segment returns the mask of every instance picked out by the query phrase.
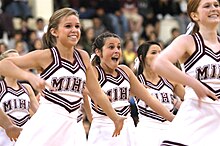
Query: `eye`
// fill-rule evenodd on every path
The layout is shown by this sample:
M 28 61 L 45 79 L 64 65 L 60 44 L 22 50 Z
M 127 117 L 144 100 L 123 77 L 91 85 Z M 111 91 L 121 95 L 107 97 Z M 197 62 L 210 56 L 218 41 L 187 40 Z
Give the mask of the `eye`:
M 158 53 L 155 51 L 154 51 L 150 53 L 154 55 Z
M 75 29 L 76 27 L 77 29 L 82 27 L 79 25 L 75 25 Z
M 114 46 L 112 45 L 108 47 L 112 50 L 113 48 L 114 50 Z
M 219 6 L 219 4 L 217 3 L 213 5 L 215 6 L 214 7 L 218 8 Z
M 73 27 L 69 24 L 65 25 L 66 28 L 70 28 Z
M 117 50 L 121 50 L 121 46 L 116 47 L 119 49 Z

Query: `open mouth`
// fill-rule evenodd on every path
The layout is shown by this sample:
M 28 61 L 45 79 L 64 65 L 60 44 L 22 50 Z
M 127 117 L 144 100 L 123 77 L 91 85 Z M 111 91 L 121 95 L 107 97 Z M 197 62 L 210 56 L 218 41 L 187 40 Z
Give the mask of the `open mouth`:
M 120 59 L 117 57 L 112 57 L 111 59 L 115 62 L 116 62 Z

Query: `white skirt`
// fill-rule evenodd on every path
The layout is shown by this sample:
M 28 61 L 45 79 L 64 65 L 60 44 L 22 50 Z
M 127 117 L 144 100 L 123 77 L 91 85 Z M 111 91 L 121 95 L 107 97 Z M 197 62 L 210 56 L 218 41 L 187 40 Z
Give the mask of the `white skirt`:
M 94 118 L 91 124 L 90 130 L 89 131 L 88 142 L 89 146 L 136 146 L 135 135 L 135 128 L 133 120 L 130 116 L 129 118 L 124 121 L 124 124 L 122 129 L 120 133 L 121 134 L 116 137 L 112 137 L 112 135 L 115 129 L 113 122 L 111 123 L 100 122 L 100 118 L 97 122 L 95 118 Z M 102 120 L 105 121 L 105 119 Z
M 161 138 L 167 130 L 168 126 L 169 126 L 170 122 L 167 121 L 163 122 L 158 121 L 145 117 L 140 117 L 139 122 L 137 125 L 136 130 L 136 135 L 137 146 L 159 146 L 161 142 Z
M 67 115 L 61 114 L 62 112 L 59 111 L 59 113 L 54 109 L 54 105 L 51 109 L 51 105 L 45 104 L 41 104 L 37 111 L 29 121 L 25 124 L 21 133 L 15 145 L 16 146 L 83 146 L 83 145 L 85 141 L 81 140 L 86 138 L 84 137 L 79 137 L 82 136 L 86 136 L 82 134 L 83 126 L 79 125 L 79 123 L 77 123 L 77 119 Z M 57 111 L 58 110 L 60 110 L 58 107 Z
M 7 135 L 5 131 L 1 126 L 0 129 L 0 146 L 14 146 L 15 142 L 10 140 L 10 139 Z
M 182 104 L 179 111 L 174 119 L 171 123 L 168 132 L 164 135 L 163 140 L 163 144 L 160 145 L 165 146 L 167 145 L 172 146 L 178 146 L 182 145 L 182 146 L 186 145 L 191 146 L 208 146 L 210 145 L 215 146 L 219 146 L 220 144 L 219 135 L 220 137 L 220 105 L 218 101 L 215 102 L 217 103 L 202 102 L 200 108 L 198 105 L 198 100 L 187 98 Z

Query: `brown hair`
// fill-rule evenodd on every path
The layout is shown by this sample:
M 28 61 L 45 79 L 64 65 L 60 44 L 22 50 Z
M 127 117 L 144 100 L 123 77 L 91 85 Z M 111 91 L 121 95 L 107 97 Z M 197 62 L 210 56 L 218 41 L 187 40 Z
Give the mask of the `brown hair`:
M 56 37 L 52 35 L 50 31 L 52 28 L 57 29 L 61 19 L 64 17 L 69 17 L 67 16 L 73 15 L 77 16 L 79 19 L 79 15 L 78 13 L 75 9 L 69 8 L 63 8 L 61 9 L 60 9 L 54 12 L 52 16 L 50 17 L 48 26 L 47 31 L 43 36 L 43 42 L 44 48 L 50 48 L 55 46 L 56 44 Z
M 199 27 L 197 23 L 198 22 L 195 22 L 192 18 L 190 14 L 193 12 L 197 12 L 197 10 L 201 1 L 202 0 L 188 0 L 187 9 L 187 13 L 192 22 L 196 23 L 195 24 L 194 28 L 193 29 L 192 33 L 195 33 L 199 31 Z

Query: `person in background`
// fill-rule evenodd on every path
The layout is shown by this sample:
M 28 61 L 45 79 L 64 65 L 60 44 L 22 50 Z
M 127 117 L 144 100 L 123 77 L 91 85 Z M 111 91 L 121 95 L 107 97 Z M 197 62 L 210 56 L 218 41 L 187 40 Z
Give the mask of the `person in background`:
M 8 49 L 7 45 L 3 42 L 0 42 L 0 55 Z
M 167 110 L 174 113 L 174 110 L 179 108 L 181 101 L 178 97 L 180 97 L 183 101 L 185 92 L 183 85 L 170 81 L 160 76 L 151 69 L 152 63 L 153 61 L 161 51 L 161 47 L 160 47 L 159 43 L 152 41 L 148 41 L 141 44 L 138 48 L 137 52 L 138 58 L 136 58 L 136 62 L 135 66 L 137 69 L 137 76 L 140 82 L 145 86 L 147 91 L 153 96 L 157 98 L 167 109 Z M 143 101 L 137 98 L 137 103 L 139 115 L 139 122 L 137 126 L 136 133 L 137 146 L 141 146 L 145 145 L 156 146 L 160 145 L 161 141 L 161 137 L 165 132 L 169 126 L 170 122 L 165 119 L 161 116 L 156 113 L 152 108 Z M 143 133 L 146 135 L 143 137 Z
M 42 39 L 42 38 L 44 34 L 44 32 L 45 22 L 43 18 L 37 18 L 36 21 L 36 33 L 38 38 L 41 39 Z
M 164 135 L 162 145 L 175 145 L 206 146 L 212 144 L 213 146 L 217 146 L 219 142 L 220 128 L 219 119 L 220 121 L 220 103 L 218 99 L 220 98 L 220 90 L 219 69 L 220 63 L 219 59 L 220 45 L 220 38 L 217 33 L 217 30 L 219 26 L 220 18 L 220 8 L 218 0 L 189 0 L 187 6 L 187 12 L 192 22 L 186 34 L 180 35 L 163 51 L 162 51 L 154 61 L 152 68 L 155 72 L 164 77 L 175 82 L 185 85 L 185 95 L 184 100 L 174 120 L 173 120 L 167 133 Z M 178 59 L 183 67 L 183 71 L 180 70 L 173 65 Z
M 35 96 L 34 92 L 32 88 L 29 84 L 19 82 L 17 79 L 10 77 L 5 76 L 4 78 L 2 75 L 0 82 L 1 91 L 0 92 L 0 109 L 6 114 L 4 115 L 3 113 L 3 116 L 7 115 L 9 119 L 6 119 L 6 121 L 0 120 L 2 121 L 6 124 L 11 125 L 10 127 L 12 127 L 16 128 L 13 124 L 17 126 L 22 128 L 25 123 L 31 118 L 32 114 L 33 114 L 37 111 L 39 104 Z M 13 136 L 11 137 L 8 133 L 8 129 L 6 128 L 2 125 L 4 127 L 0 127 L 0 145 L 3 146 L 14 146 L 17 136 Z M 1 60 L 8 57 L 18 57 L 19 55 L 17 51 L 15 50 L 8 50 L 1 54 L 0 56 L 0 60 Z M 16 130 L 20 130 L 18 129 L 13 129 Z
M 29 121 L 25 125 L 15 145 L 16 146 L 59 146 L 63 145 L 68 146 L 82 146 L 80 143 L 80 139 L 77 135 L 78 130 L 77 125 L 77 119 L 82 102 L 82 92 L 85 85 L 89 91 L 92 98 L 103 108 L 105 112 L 110 118 L 114 122 L 115 128 L 112 133 L 112 136 L 118 136 L 122 128 L 125 117 L 119 116 L 112 107 L 107 97 L 101 89 L 94 74 L 88 55 L 85 51 L 75 48 L 81 36 L 81 27 L 78 12 L 71 8 L 63 8 L 54 12 L 49 21 L 47 32 L 44 34 L 43 41 L 47 49 L 33 51 L 23 56 L 3 59 L 5 60 L 0 61 L 0 74 L 4 76 L 12 77 L 20 80 L 24 80 L 29 82 L 35 90 L 41 94 L 40 101 L 40 105 L 37 111 Z M 40 76 L 27 71 L 30 69 L 36 69 L 40 74 Z

